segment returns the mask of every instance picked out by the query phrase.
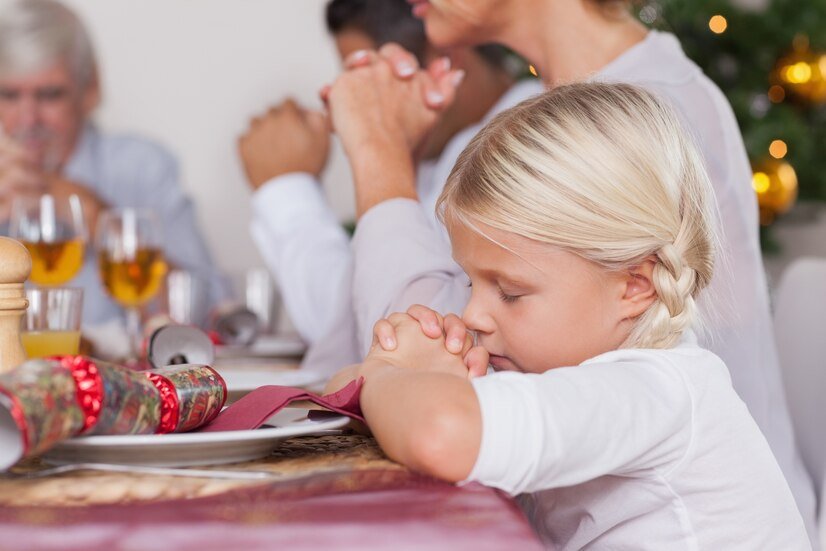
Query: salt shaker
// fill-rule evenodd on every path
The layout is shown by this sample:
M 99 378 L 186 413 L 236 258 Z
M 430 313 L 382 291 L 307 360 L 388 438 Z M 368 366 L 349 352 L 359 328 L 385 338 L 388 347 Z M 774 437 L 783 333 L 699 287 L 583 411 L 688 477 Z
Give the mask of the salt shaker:
M 21 320 L 28 306 L 23 284 L 29 276 L 32 268 L 31 258 L 25 247 L 18 242 L 9 238 L 0 237 L 0 373 L 5 373 L 15 368 L 27 359 L 20 338 Z

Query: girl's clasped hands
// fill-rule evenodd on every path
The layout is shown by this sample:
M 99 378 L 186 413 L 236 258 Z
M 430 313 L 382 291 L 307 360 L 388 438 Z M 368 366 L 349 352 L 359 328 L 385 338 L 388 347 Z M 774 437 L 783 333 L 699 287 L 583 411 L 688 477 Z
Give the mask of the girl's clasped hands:
M 403 368 L 425 372 L 449 374 L 465 379 L 483 376 L 487 373 L 489 354 L 483 347 L 475 344 L 474 333 L 468 330 L 461 318 L 454 314 L 442 315 L 431 309 L 421 305 L 414 305 L 404 313 L 395 313 L 377 322 L 373 329 L 373 343 L 370 351 L 363 363 L 349 368 L 336 375 L 327 387 L 327 392 L 334 392 L 353 380 L 386 367 Z

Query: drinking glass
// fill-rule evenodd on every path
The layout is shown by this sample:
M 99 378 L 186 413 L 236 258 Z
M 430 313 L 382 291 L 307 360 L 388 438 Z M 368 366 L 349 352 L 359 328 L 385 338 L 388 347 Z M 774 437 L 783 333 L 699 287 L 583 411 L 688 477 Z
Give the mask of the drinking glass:
M 37 196 L 15 196 L 12 207 L 10 235 L 22 243 L 28 250 L 32 259 L 32 269 L 30 280 L 38 285 L 53 286 L 63 285 L 75 277 L 82 267 L 87 236 L 81 203 L 77 194 L 66 197 L 57 197 L 50 194 Z
M 253 312 L 258 317 L 260 333 L 264 335 L 274 334 L 277 323 L 277 308 L 279 304 L 277 292 L 269 271 L 264 268 L 249 269 L 245 275 L 245 302 L 247 309 Z
M 83 290 L 79 288 L 62 288 L 55 287 L 26 289 L 26 293 L 29 305 L 25 315 L 25 324 L 21 333 L 21 340 L 28 358 L 37 358 L 58 355 L 70 355 L 77 354 L 79 350 Z
M 171 270 L 167 278 L 167 285 L 169 317 L 178 324 L 204 326 L 208 313 L 208 284 L 204 279 L 192 272 L 181 270 Z
M 128 330 L 133 353 L 137 354 L 139 342 L 141 338 L 140 307 L 156 296 L 162 285 L 167 268 L 162 249 L 162 228 L 158 218 L 152 210 L 124 208 L 105 211 L 98 220 L 96 234 L 96 244 L 100 274 L 108 294 L 126 310 Z

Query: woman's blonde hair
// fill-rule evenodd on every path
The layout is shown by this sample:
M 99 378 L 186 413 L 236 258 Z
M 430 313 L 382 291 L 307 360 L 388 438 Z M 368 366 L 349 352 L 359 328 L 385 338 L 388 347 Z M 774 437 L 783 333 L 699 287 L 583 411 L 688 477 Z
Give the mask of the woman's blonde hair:
M 472 141 L 458 159 L 436 207 L 443 221 L 461 224 L 479 231 L 479 223 L 565 250 L 612 270 L 626 270 L 654 258 L 653 280 L 658 299 L 637 320 L 623 347 L 662 348 L 673 346 L 696 319 L 696 296 L 711 281 L 716 246 L 714 194 L 697 149 L 672 110 L 649 92 L 628 84 L 584 83 L 558 87 L 496 116 Z

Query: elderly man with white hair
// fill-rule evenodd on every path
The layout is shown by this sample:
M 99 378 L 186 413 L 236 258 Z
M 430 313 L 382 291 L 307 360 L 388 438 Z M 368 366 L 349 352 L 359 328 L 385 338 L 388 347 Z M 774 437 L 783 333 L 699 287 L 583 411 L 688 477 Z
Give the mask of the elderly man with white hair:
M 225 295 L 225 284 L 212 265 L 209 253 L 197 227 L 193 205 L 179 185 L 177 162 L 171 154 L 156 144 L 141 138 L 103 134 L 89 119 L 100 100 L 100 84 L 96 60 L 91 41 L 79 18 L 64 6 L 51 0 L 16 0 L 0 13 L 0 124 L 4 132 L 0 139 L 0 225 L 8 220 L 10 199 L 16 195 L 48 192 L 60 196 L 78 194 L 92 228 L 98 213 L 110 207 L 152 208 L 162 221 L 165 235 L 164 252 L 172 265 L 192 272 L 209 284 L 210 302 L 215 303 Z M 84 325 L 99 324 L 121 317 L 122 311 L 104 292 L 97 272 L 94 251 L 89 250 L 82 270 L 72 284 L 85 289 Z

